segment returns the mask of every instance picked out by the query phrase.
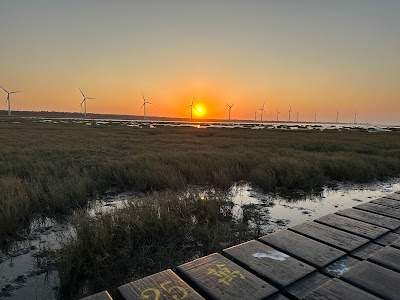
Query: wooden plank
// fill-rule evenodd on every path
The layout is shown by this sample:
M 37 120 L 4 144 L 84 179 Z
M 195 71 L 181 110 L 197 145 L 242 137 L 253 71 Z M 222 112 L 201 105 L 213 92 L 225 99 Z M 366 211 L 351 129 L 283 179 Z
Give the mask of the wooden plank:
M 387 198 L 396 200 L 400 201 L 400 192 L 398 192 L 384 196 L 384 198 Z
M 290 299 L 286 297 L 281 294 L 276 294 L 267 298 L 269 299 L 267 300 L 288 300 Z
M 384 248 L 382 245 L 379 245 L 371 242 L 351 252 L 350 255 L 362 260 L 364 260 L 368 259 L 368 258 Z
M 169 269 L 135 281 L 124 285 L 118 288 L 119 291 L 126 300 L 141 299 L 191 299 L 204 299 L 200 295 L 175 274 L 172 270 Z
M 372 256 L 367 260 L 369 260 L 375 263 L 390 269 L 394 271 L 400 272 L 400 249 L 397 249 L 393 247 L 384 247 L 383 249 Z
M 348 271 L 351 270 L 349 269 L 362 261 L 347 255 L 346 256 L 342 258 L 323 268 L 322 272 L 325 273 L 330 276 L 334 277 L 339 278 Z
M 370 224 L 342 216 L 333 214 L 330 214 L 315 220 L 315 222 L 321 223 L 341 230 L 361 236 L 365 238 L 371 239 L 375 239 L 390 231 L 388 229 L 375 225 Z
M 330 246 L 321 243 L 288 230 L 283 230 L 261 237 L 259 240 L 267 244 L 272 247 L 284 252 L 317 268 L 322 268 L 345 255 L 345 252 L 339 250 Z
M 253 240 L 224 250 L 224 255 L 240 265 L 250 270 L 258 276 L 274 284 L 280 288 L 286 287 L 288 285 L 315 271 L 315 268 L 300 261 L 288 255 L 258 241 Z
M 235 299 L 239 300 L 244 299 L 263 299 L 274 294 L 278 291 L 276 288 L 219 254 L 217 253 L 186 263 L 177 267 L 178 274 L 198 290 L 202 294 L 207 298 L 218 299 Z
M 313 222 L 307 222 L 288 229 L 307 236 L 316 240 L 337 248 L 341 250 L 349 252 L 369 242 L 369 240 L 362 237 L 339 230 L 319 223 Z
M 82 299 L 80 300 L 112 300 L 112 298 L 111 297 L 107 291 L 103 291 L 103 292 L 98 293 Z
M 400 250 L 400 239 L 396 239 L 398 240 L 393 241 L 391 245 L 392 247 L 399 248 Z
M 323 284 L 331 280 L 329 277 L 322 274 L 318 272 L 315 272 L 308 275 L 300 280 L 296 282 L 284 289 L 285 292 L 296 299 L 302 299 L 308 294 L 312 291 L 316 289 Z
M 353 207 L 356 209 L 364 210 L 367 211 L 379 214 L 398 219 L 400 220 L 400 210 L 395 210 L 389 207 L 384 206 L 372 203 L 366 203 Z
M 400 274 L 391 270 L 385 268 L 368 261 L 364 261 L 352 268 L 340 278 L 354 285 L 369 292 L 385 299 L 394 299 L 398 300 L 400 293 Z
M 392 244 L 397 241 L 398 238 L 400 238 L 400 235 L 395 233 L 390 232 L 375 240 L 373 241 L 376 243 L 380 245 L 387 246 Z
M 309 300 L 320 300 L 322 299 L 329 300 L 358 299 L 373 300 L 381 299 L 380 298 L 340 280 L 335 278 L 329 281 L 310 293 L 302 299 Z
M 390 207 L 396 209 L 400 208 L 400 201 L 386 198 L 378 198 L 380 199 L 376 199 L 369 202 L 381 205 Z
M 342 210 L 335 213 L 335 214 L 340 215 L 357 220 L 376 225 L 393 230 L 400 228 L 400 220 L 399 220 L 385 216 L 380 215 L 375 213 L 369 212 L 362 210 L 351 208 L 343 210 Z

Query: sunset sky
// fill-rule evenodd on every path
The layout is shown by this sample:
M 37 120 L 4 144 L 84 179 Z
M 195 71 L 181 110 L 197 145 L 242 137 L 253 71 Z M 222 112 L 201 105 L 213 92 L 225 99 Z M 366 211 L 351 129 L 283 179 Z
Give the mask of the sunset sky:
M 293 106 L 292 120 L 296 118 L 295 112 L 299 111 L 300 121 L 313 121 L 315 112 L 319 121 L 335 121 L 337 109 L 341 122 L 352 122 L 357 109 L 359 122 L 387 124 L 400 124 L 400 0 L 394 0 L 285 0 L 267 1 L 205 0 L 201 1 L 181 0 L 106 1 L 101 0 L 0 0 L 0 85 L 9 90 L 24 90 L 11 97 L 12 110 L 80 111 L 81 89 L 90 97 L 98 98 L 87 102 L 87 112 L 143 115 L 141 91 L 152 104 L 147 106 L 148 116 L 190 117 L 190 100 L 195 97 L 195 106 L 203 106 L 205 118 L 228 118 L 227 103 L 236 105 L 232 108 L 232 119 L 254 119 L 254 112 L 266 102 L 264 119 L 275 120 L 277 110 L 281 111 L 279 120 L 287 120 L 289 105 Z M 6 94 L 0 91 L 0 110 L 5 110 Z

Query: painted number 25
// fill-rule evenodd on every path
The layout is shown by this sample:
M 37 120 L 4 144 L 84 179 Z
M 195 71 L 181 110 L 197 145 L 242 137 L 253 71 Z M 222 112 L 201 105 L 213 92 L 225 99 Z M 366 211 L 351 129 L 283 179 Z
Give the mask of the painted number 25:
M 168 295 L 172 296 L 173 299 L 178 300 L 182 300 L 187 298 L 188 294 L 185 288 L 176 285 L 172 285 L 172 281 L 166 281 L 160 284 L 161 291 L 159 288 L 149 288 L 143 291 L 141 294 L 142 299 L 146 299 L 159 300 L 162 292 L 164 291 Z

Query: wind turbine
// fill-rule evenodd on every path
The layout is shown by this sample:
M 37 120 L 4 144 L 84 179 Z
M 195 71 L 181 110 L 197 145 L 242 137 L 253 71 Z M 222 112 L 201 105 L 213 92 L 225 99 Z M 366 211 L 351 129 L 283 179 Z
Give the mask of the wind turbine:
M 82 108 L 82 104 L 84 104 L 84 116 L 86 119 L 86 100 L 89 99 L 95 99 L 97 98 L 86 97 L 80 88 L 79 89 L 81 93 L 84 98 L 80 105 Z
M 298 124 L 299 120 L 299 112 L 296 112 L 297 117 L 297 121 L 296 121 Z
M 257 115 L 257 111 L 255 111 L 254 116 L 254 120 L 257 121 L 257 117 L 256 119 Z
M 280 114 L 279 110 L 277 110 L 277 123 L 279 120 L 279 114 Z
M 259 109 L 257 109 L 261 111 L 260 116 L 260 120 L 262 123 L 263 119 L 262 121 L 263 112 L 265 112 L 264 108 L 265 104 L 265 102 L 264 102 L 262 107 Z
M 235 104 L 230 105 L 226 103 L 226 104 L 229 108 L 229 122 L 231 119 L 231 109 L 234 105 Z
M 338 123 L 339 119 L 339 112 L 337 109 L 336 118 L 336 125 Z
M 147 101 L 144 96 L 142 92 L 143 103 L 141 107 L 142 108 L 143 106 L 144 112 L 144 119 L 146 119 L 146 104 L 152 104 L 152 103 Z
M 288 121 L 291 122 L 291 111 L 292 113 L 291 105 L 289 105 L 288 118 L 289 116 Z
M 196 109 L 194 105 L 194 98 L 193 96 L 191 104 L 186 107 L 191 107 L 190 112 L 190 119 L 192 119 L 192 115 L 193 109 Z
M 315 111 L 315 123 L 317 123 L 317 113 Z
M 358 123 L 357 122 L 357 119 L 358 113 L 356 109 L 354 117 L 354 124 Z
M 7 98 L 6 102 L 8 105 L 8 115 L 11 116 L 11 111 L 10 98 L 10 94 L 12 94 L 17 93 L 22 91 L 14 91 L 8 92 L 7 90 L 0 86 L 0 88 L 4 90 L 4 92 L 8 93 L 7 94 Z

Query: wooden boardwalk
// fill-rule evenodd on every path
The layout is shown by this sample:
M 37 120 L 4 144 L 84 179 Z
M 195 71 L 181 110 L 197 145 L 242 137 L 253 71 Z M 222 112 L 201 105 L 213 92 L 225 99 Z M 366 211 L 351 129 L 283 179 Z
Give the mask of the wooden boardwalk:
M 308 222 L 226 249 L 221 254 L 215 253 L 178 266 L 175 272 L 167 270 L 124 285 L 118 288 L 120 298 L 127 299 L 225 299 L 229 300 L 284 299 L 400 299 L 400 191 L 393 194 Z M 85 298 L 92 300 L 112 299 L 108 293 L 104 292 Z

